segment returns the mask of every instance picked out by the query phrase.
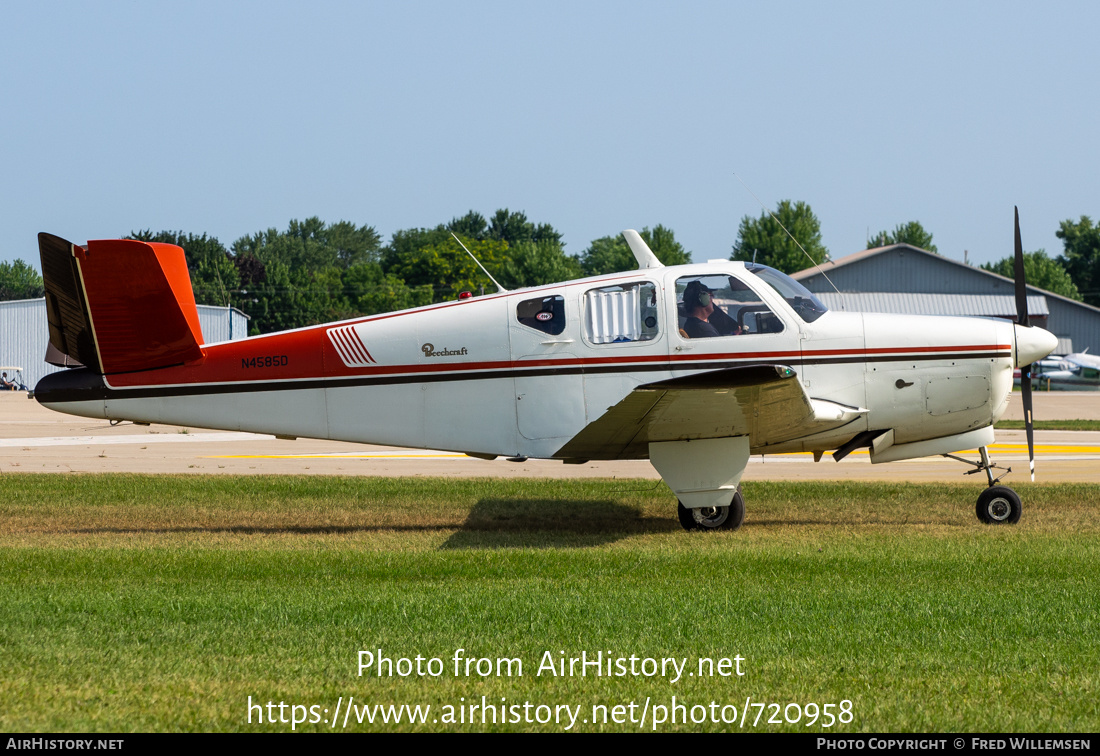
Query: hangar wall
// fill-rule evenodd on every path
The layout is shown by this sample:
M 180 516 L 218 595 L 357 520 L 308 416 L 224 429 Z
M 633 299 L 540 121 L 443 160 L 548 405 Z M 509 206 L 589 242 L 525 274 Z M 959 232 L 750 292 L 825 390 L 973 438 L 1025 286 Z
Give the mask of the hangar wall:
M 45 298 L 0 302 L 0 365 L 23 367 L 23 380 L 31 389 L 44 375 L 63 369 L 47 364 L 44 359 L 48 335 Z M 197 305 L 204 343 L 214 343 L 244 338 L 248 332 L 248 316 L 239 310 L 220 306 Z

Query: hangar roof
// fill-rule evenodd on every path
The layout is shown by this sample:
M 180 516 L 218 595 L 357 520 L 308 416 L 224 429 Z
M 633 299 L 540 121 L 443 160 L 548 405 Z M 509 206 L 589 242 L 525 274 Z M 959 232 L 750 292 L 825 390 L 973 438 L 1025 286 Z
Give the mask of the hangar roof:
M 831 277 L 831 273 L 864 263 L 868 279 L 858 290 L 893 291 L 923 291 L 931 293 L 942 291 L 941 285 L 947 277 L 955 294 L 972 293 L 979 287 L 976 282 L 989 281 L 994 289 L 1011 295 L 1014 290 L 1014 280 L 997 274 L 908 244 L 901 243 L 860 251 L 790 275 L 816 293 L 834 290 L 821 276 Z M 899 270 L 889 271 L 877 265 L 877 258 L 883 257 L 906 258 L 910 261 L 918 260 L 923 270 L 934 266 L 942 274 L 930 276 L 912 275 L 915 271 L 907 265 L 899 276 Z M 1100 314 L 1100 309 L 1084 303 L 1028 284 L 1029 306 L 1032 294 L 1051 297 Z M 889 286 L 882 279 L 884 274 L 892 279 Z M 852 291 L 852 287 L 840 286 L 842 290 Z
M 825 292 L 815 294 L 832 310 L 929 315 L 992 316 L 1014 317 L 1016 312 L 1015 297 L 1010 295 L 951 294 L 880 292 Z M 1028 295 L 1027 299 L 1029 315 L 1038 317 L 1050 315 L 1049 308 L 1043 295 Z

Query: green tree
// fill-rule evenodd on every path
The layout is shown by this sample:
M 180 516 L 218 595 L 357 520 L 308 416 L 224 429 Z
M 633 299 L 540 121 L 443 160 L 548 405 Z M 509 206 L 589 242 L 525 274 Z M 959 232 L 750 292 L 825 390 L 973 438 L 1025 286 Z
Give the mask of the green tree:
M 1100 224 L 1094 225 L 1089 216 L 1081 216 L 1080 221 L 1075 223 L 1071 220 L 1062 221 L 1056 236 L 1063 240 L 1064 250 L 1057 260 L 1064 268 L 1082 295 L 1086 303 L 1095 306 L 1100 306 Z
M 365 282 L 373 277 L 381 280 L 381 238 L 372 227 L 343 221 L 328 225 L 316 216 L 301 221 L 291 220 L 285 232 L 272 228 L 242 237 L 232 247 L 232 265 L 237 275 L 241 307 L 252 319 L 251 330 L 262 333 L 306 326 L 360 315 L 359 302 L 366 293 Z
M 466 215 L 461 218 L 454 218 L 446 227 L 446 229 L 462 237 L 482 240 L 487 237 L 489 230 L 489 225 L 485 218 L 480 213 L 470 210 Z
M 344 275 L 344 289 L 357 314 L 368 315 L 388 312 L 426 305 L 432 303 L 432 290 L 430 286 L 410 287 L 402 279 L 390 274 L 385 274 L 379 264 L 374 263 L 352 266 Z
M 549 224 L 535 224 L 522 212 L 505 209 L 498 209 L 489 220 L 474 210 L 434 228 L 414 228 L 396 231 L 381 252 L 380 259 L 383 272 L 405 282 L 412 291 L 428 285 L 433 292 L 433 301 L 445 301 L 464 289 L 478 293 L 483 287 L 491 292 L 496 288 L 453 239 L 452 233 L 460 237 L 486 268 L 507 288 L 528 286 L 576 277 L 576 268 L 571 266 L 572 258 L 564 254 L 560 233 Z
M 933 241 L 933 236 L 917 221 L 911 221 L 904 224 L 898 224 L 892 233 L 884 230 L 867 240 L 867 248 L 887 246 L 894 244 L 904 243 L 930 252 L 938 254 L 938 250 Z
M 44 296 L 44 285 L 42 277 L 32 266 L 23 260 L 17 258 L 12 263 L 0 262 L 0 301 L 5 301 L 38 298 Z
M 590 276 L 637 269 L 638 264 L 622 234 L 606 236 L 592 241 L 589 247 L 581 254 L 580 262 L 584 275 Z M 658 224 L 652 230 L 645 226 L 639 234 L 661 262 L 666 265 L 679 265 L 691 262 L 691 256 L 675 238 L 673 230 Z
M 330 267 L 345 269 L 355 264 L 377 260 L 381 247 L 379 234 L 370 226 L 358 226 L 343 220 L 330 226 L 315 216 L 302 221 L 291 220 L 285 233 L 273 228 L 240 238 L 233 245 L 234 255 L 253 255 L 265 263 L 277 260 L 292 269 L 318 270 Z
M 1024 271 L 1027 284 L 1079 301 L 1083 298 L 1077 287 L 1066 271 L 1058 261 L 1049 257 L 1044 250 L 1024 253 Z M 981 268 L 1009 278 L 1015 279 L 1014 257 L 1007 257 L 995 263 L 987 263 L 980 266 Z
M 529 242 L 552 241 L 561 244 L 561 235 L 549 224 L 535 224 L 529 221 L 524 212 L 512 212 L 505 208 L 497 210 L 490 222 L 485 238 L 500 240 L 512 245 L 522 242 Z
M 543 285 L 580 278 L 583 274 L 580 263 L 576 258 L 565 254 L 563 247 L 553 240 L 546 239 L 539 241 L 519 242 L 508 248 L 505 260 L 496 276 L 503 286 L 510 289 Z
M 238 270 L 232 259 L 227 255 L 211 256 L 200 260 L 196 266 L 190 269 L 191 280 L 196 302 L 200 304 L 214 304 L 222 306 L 236 306 L 240 287 L 240 280 Z
M 437 302 L 455 299 L 461 291 L 468 290 L 477 293 L 482 289 L 491 293 L 496 288 L 476 263 L 447 232 L 447 239 L 441 243 L 428 245 L 412 251 L 396 260 L 384 272 L 404 281 L 411 288 L 429 286 L 433 293 L 433 301 Z M 489 271 L 499 271 L 506 259 L 508 247 L 506 242 L 489 239 L 479 241 L 467 238 L 461 240 L 466 246 Z
M 430 246 L 442 246 L 449 240 L 453 243 L 451 232 L 447 227 L 440 225 L 433 229 L 421 228 L 412 228 L 395 231 L 392 235 L 389 243 L 382 250 L 380 259 L 383 270 L 388 273 L 397 268 L 406 266 L 408 261 L 418 254 L 421 250 Z M 456 231 L 459 237 L 479 240 L 485 237 L 468 236 L 464 234 Z
M 335 251 L 339 266 L 346 269 L 358 264 L 378 261 L 382 244 L 380 236 L 374 228 L 366 225 L 359 226 L 347 221 L 340 221 L 327 227 L 324 234 L 325 243 Z
M 819 221 L 807 203 L 782 200 L 773 215 L 765 210 L 758 219 L 747 215 L 741 221 L 737 240 L 733 246 L 732 260 L 753 261 L 770 266 L 787 273 L 792 273 L 828 260 L 828 252 L 822 242 Z M 801 245 L 805 253 L 785 231 L 784 226 Z
M 354 312 L 343 295 L 343 284 L 340 269 L 332 266 L 316 271 L 301 268 L 293 269 L 280 261 L 274 260 L 264 264 L 264 280 L 255 282 L 239 293 L 239 306 L 250 318 L 250 332 L 255 333 L 269 333 L 328 322 Z

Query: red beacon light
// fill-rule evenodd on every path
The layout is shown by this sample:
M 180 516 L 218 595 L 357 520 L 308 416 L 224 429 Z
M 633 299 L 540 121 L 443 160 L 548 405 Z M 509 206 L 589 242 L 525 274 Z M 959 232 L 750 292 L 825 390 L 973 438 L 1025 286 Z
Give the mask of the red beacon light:
M 465 300 L 470 299 L 474 296 L 471 291 L 466 290 L 459 293 L 459 300 Z

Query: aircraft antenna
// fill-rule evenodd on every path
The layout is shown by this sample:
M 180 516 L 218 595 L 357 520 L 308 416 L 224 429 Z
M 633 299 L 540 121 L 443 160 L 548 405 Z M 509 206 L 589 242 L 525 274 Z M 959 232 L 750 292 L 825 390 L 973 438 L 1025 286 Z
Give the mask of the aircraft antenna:
M 734 171 L 734 175 L 761 206 L 794 242 L 803 253 L 811 262 L 817 270 L 834 289 L 839 294 L 839 290 L 816 261 L 809 254 L 803 246 L 783 224 L 775 214 L 757 197 L 743 180 Z M 755 262 L 755 250 L 754 252 L 754 264 Z
M 463 243 L 456 234 L 452 231 L 452 235 L 459 244 L 474 261 L 498 289 L 499 292 L 503 293 L 508 292 L 488 271 L 473 254 Z

